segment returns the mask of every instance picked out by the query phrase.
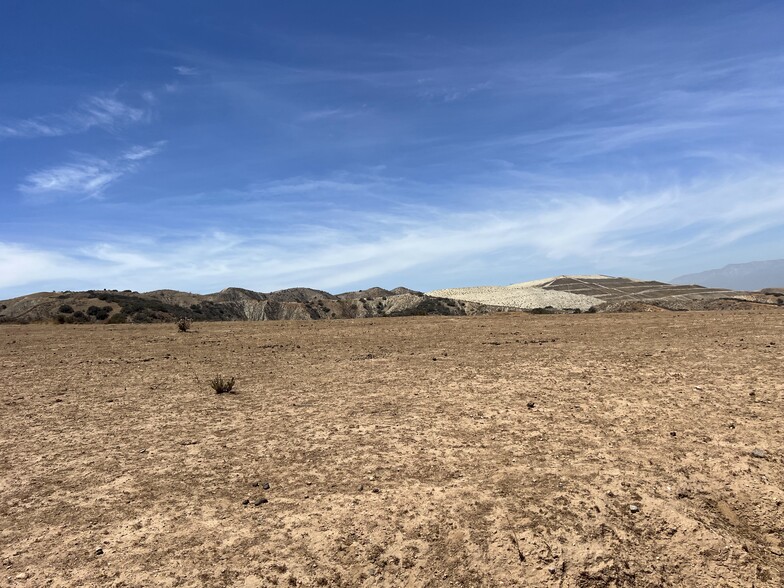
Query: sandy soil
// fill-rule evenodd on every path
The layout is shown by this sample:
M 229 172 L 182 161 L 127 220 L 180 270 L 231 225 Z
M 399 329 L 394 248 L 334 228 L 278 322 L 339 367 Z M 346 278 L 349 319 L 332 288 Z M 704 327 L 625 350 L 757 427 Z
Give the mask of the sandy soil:
M 437 290 L 426 293 L 430 296 L 440 297 L 491 305 L 512 307 L 522 309 L 542 308 L 548 306 L 559 308 L 578 308 L 582 310 L 587 310 L 592 306 L 601 305 L 605 300 L 592 296 L 528 286 L 479 286 Z
M 196 324 L 194 333 L 177 333 L 174 325 L 1 326 L 0 337 L 0 586 L 688 586 L 781 586 L 784 575 L 783 313 L 655 313 L 614 315 L 505 315 L 306 322 Z M 237 376 L 237 394 L 214 395 L 206 381 L 216 373 Z

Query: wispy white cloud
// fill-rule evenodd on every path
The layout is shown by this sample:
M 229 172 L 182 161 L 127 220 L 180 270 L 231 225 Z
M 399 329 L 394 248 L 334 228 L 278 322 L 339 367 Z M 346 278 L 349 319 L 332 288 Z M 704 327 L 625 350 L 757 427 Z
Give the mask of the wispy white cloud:
M 27 138 L 60 136 L 84 132 L 92 128 L 100 128 L 110 131 L 114 131 L 124 126 L 146 120 L 149 116 L 149 111 L 144 108 L 140 108 L 129 105 L 115 97 L 106 95 L 87 98 L 76 108 L 65 113 L 47 115 L 4 123 L 0 123 L 0 138 Z
M 364 109 L 328 108 L 326 109 L 319 109 L 305 112 L 300 116 L 300 120 L 307 122 L 326 120 L 344 120 L 358 117 L 367 111 Z
M 191 67 L 182 65 L 174 66 L 174 69 L 179 75 L 184 76 L 196 76 L 200 74 L 199 68 Z
M 155 238 L 146 237 L 135 241 L 132 237 L 73 248 L 73 255 L 4 243 L 5 258 L 0 254 L 0 288 L 9 289 L 51 278 L 116 288 L 119 282 L 141 289 L 168 287 L 205 291 L 235 284 L 264 290 L 300 285 L 337 289 L 359 283 L 367 284 L 392 275 L 405 277 L 412 286 L 460 285 L 445 281 L 471 278 L 458 267 L 471 268 L 491 260 L 503 265 L 519 259 L 526 260 L 509 281 L 533 277 L 555 264 L 578 263 L 585 267 L 637 267 L 663 256 L 722 247 L 784 223 L 784 167 L 735 177 L 713 178 L 641 192 L 623 190 L 610 197 L 569 191 L 556 196 L 528 198 L 528 204 L 472 213 L 422 207 L 417 214 L 379 214 L 342 212 L 341 220 L 331 219 L 262 232 L 203 230 L 166 237 L 166 248 Z M 741 207 L 738 202 L 751 199 L 755 206 Z M 45 273 L 55 265 L 59 266 L 53 277 Z M 31 258 L 30 270 L 20 259 Z
M 121 159 L 132 161 L 139 161 L 153 156 L 160 152 L 165 142 L 160 141 L 152 146 L 133 146 L 121 155 Z
M 161 150 L 163 142 L 150 146 L 133 146 L 115 158 L 110 160 L 85 156 L 74 162 L 43 169 L 28 175 L 18 187 L 21 192 L 30 195 L 38 195 L 54 193 L 67 193 L 91 196 L 98 196 L 112 183 L 137 169 L 139 162 L 156 154 Z

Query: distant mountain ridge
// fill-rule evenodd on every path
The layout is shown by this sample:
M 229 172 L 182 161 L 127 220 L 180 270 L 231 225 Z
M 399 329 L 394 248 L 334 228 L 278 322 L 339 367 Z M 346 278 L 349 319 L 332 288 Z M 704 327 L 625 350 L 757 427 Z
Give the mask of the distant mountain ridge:
M 722 268 L 708 270 L 701 272 L 683 275 L 673 279 L 672 282 L 676 284 L 698 284 L 710 287 L 755 291 L 767 288 L 784 288 L 784 259 L 760 261 L 727 265 Z

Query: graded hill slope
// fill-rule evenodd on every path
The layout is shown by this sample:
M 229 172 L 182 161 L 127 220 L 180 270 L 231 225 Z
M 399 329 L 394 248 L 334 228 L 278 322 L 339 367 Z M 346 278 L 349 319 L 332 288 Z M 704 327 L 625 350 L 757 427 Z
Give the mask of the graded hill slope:
M 525 309 L 552 307 L 559 309 L 575 309 L 586 310 L 593 307 L 603 310 L 623 310 L 626 306 L 644 304 L 673 310 L 708 309 L 715 301 L 728 299 L 750 303 L 777 303 L 771 295 L 704 287 L 695 285 L 675 285 L 657 281 L 649 281 L 603 275 L 569 276 L 564 275 L 505 286 L 489 286 L 447 289 L 431 291 L 428 295 L 493 305 L 502 305 Z
M 438 290 L 429 292 L 428 295 L 487 304 L 510 306 L 522 309 L 529 309 L 551 307 L 561 309 L 574 309 L 587 310 L 591 307 L 603 303 L 601 299 L 585 295 L 546 289 L 539 287 L 519 287 L 509 286 L 503 287 L 482 286 L 476 287 Z

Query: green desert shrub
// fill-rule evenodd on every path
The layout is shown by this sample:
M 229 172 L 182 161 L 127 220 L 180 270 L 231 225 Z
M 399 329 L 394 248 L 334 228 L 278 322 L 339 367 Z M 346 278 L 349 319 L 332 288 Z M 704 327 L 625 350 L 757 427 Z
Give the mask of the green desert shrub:
M 70 314 L 74 312 L 73 308 L 69 305 L 67 304 L 63 304 L 59 307 L 58 312 L 65 314 Z

